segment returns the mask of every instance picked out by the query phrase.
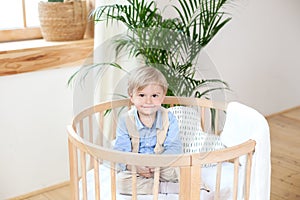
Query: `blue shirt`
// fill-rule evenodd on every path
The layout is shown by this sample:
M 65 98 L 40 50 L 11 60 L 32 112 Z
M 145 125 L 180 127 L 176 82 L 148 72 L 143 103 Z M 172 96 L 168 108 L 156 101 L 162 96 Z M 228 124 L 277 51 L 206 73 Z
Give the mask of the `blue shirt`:
M 157 111 L 156 119 L 153 124 L 151 128 L 149 128 L 143 125 L 138 116 L 136 108 L 133 108 L 136 122 L 137 129 L 140 135 L 139 144 L 139 153 L 146 154 L 154 154 L 154 150 L 156 143 L 156 129 L 162 129 L 163 122 L 162 121 L 162 115 L 161 110 Z M 164 144 L 163 143 L 164 150 L 163 154 L 178 154 L 182 153 L 182 145 L 179 133 L 179 129 L 176 117 L 170 112 L 168 112 L 169 126 Z M 114 147 L 115 151 L 116 150 L 127 152 L 131 152 L 132 150 L 130 137 L 126 125 L 126 114 L 119 119 L 116 135 L 116 139 Z

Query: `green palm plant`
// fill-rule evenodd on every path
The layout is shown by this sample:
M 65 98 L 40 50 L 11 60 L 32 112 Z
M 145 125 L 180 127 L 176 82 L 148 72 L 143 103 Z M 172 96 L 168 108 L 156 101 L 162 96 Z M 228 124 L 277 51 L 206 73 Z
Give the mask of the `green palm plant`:
M 161 70 L 168 80 L 170 86 L 167 95 L 189 96 L 193 95 L 197 97 L 201 97 L 206 95 L 212 91 L 222 89 L 228 89 L 228 85 L 223 81 L 216 79 L 204 80 L 195 77 L 197 57 L 204 46 L 208 44 L 211 40 L 230 19 L 222 9 L 228 0 L 177 0 L 179 6 L 172 5 L 172 8 L 177 12 L 178 16 L 174 18 L 164 18 L 153 0 L 149 1 L 143 0 L 127 0 L 127 5 L 121 5 L 118 4 L 99 6 L 91 15 L 96 22 L 101 21 L 106 21 L 107 25 L 111 22 L 121 22 L 127 27 L 128 31 L 125 35 L 115 40 L 117 54 L 125 50 L 130 56 L 142 58 L 145 64 L 155 67 Z M 199 92 L 198 88 L 209 85 L 209 83 L 220 83 L 215 87 L 209 87 L 205 91 Z M 113 66 L 117 63 L 111 63 Z

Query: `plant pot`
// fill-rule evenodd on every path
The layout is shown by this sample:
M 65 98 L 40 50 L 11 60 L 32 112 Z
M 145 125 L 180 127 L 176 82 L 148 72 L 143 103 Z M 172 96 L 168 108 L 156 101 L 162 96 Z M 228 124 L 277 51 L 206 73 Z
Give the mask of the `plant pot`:
M 74 1 L 72 2 L 39 2 L 38 7 L 41 30 L 43 37 L 46 41 L 63 41 L 78 40 L 83 39 L 86 28 L 87 21 L 86 2 L 84 1 Z

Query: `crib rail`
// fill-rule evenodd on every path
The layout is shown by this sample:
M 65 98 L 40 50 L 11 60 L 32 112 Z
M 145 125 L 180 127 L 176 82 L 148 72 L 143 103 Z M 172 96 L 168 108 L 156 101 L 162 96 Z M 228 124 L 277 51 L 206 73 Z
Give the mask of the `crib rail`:
M 180 186 L 179 199 L 183 200 L 200 199 L 200 187 L 203 182 L 201 178 L 201 172 L 202 166 L 208 163 L 214 163 L 217 165 L 216 170 L 216 183 L 214 199 L 220 199 L 220 184 L 222 176 L 222 163 L 230 160 L 234 162 L 233 191 L 232 199 L 237 199 L 239 183 L 239 175 L 240 156 L 246 156 L 246 163 L 244 172 L 246 177 L 244 187 L 244 198 L 249 200 L 249 194 L 252 156 L 255 146 L 255 141 L 248 141 L 240 145 L 216 151 L 205 153 L 199 153 L 175 155 L 145 155 L 115 151 L 108 147 L 107 140 L 115 138 L 113 133 L 110 138 L 106 134 L 105 128 L 111 132 L 115 132 L 116 122 L 116 118 L 121 108 L 129 109 L 131 105 L 129 99 L 122 99 L 109 102 L 105 102 L 87 109 L 83 111 L 74 117 L 72 125 L 67 127 L 68 133 L 69 152 L 70 162 L 70 179 L 72 195 L 72 199 L 94 199 L 98 200 L 101 196 L 101 183 L 100 179 L 103 175 L 99 173 L 99 166 L 105 162 L 109 162 L 111 186 L 110 185 L 111 199 L 117 199 L 116 182 L 117 163 L 125 163 L 132 166 L 133 174 L 136 174 L 135 167 L 143 165 L 155 168 L 153 194 L 153 199 L 158 199 L 159 175 L 161 167 L 178 167 L 180 170 Z M 205 124 L 210 123 L 207 116 L 210 109 L 216 110 L 217 116 L 226 109 L 226 104 L 214 102 L 204 99 L 180 97 L 166 97 L 164 103 L 172 106 L 176 105 L 195 106 L 200 109 L 201 121 L 202 130 L 205 130 Z M 94 197 L 88 196 L 87 172 L 92 169 L 94 170 Z M 137 199 L 136 180 L 135 176 L 132 177 L 132 199 Z M 105 122 L 106 112 L 110 110 L 110 126 Z M 217 127 L 213 133 L 217 134 L 221 132 L 220 127 Z M 215 117 L 214 123 L 218 124 L 219 117 Z

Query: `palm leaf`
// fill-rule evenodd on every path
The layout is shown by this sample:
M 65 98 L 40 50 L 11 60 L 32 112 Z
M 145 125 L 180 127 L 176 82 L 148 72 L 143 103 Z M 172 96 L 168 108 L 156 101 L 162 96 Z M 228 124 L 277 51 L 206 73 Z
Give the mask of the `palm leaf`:
M 218 32 L 225 24 L 229 22 L 231 18 L 227 17 L 228 18 L 223 19 L 225 13 L 221 10 L 226 2 L 228 1 L 226 0 L 178 0 L 180 4 L 181 8 L 174 7 L 178 14 L 182 22 L 185 26 L 185 32 L 188 36 L 201 44 L 201 46 L 205 46 Z

